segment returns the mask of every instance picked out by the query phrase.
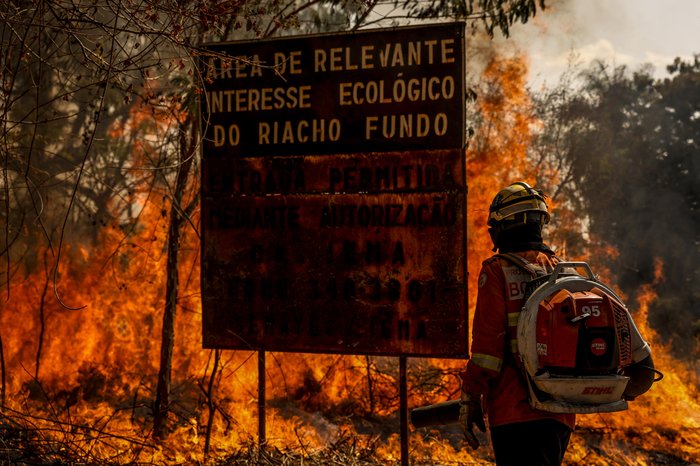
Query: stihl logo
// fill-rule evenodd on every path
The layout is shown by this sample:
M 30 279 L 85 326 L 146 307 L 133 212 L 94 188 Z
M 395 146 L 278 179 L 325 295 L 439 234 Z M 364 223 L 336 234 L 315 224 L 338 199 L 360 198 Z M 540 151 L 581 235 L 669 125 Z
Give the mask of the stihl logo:
M 587 395 L 599 395 L 612 394 L 614 390 L 614 386 L 608 386 L 606 387 L 585 387 L 582 392 L 582 394 Z

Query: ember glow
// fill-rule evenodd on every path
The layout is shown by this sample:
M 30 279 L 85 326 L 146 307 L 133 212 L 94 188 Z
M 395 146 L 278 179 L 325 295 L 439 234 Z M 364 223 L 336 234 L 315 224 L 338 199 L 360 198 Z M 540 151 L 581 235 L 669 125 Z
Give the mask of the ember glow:
M 181 245 L 180 286 L 176 324 L 171 409 L 168 434 L 162 442 L 152 439 L 152 413 L 160 351 L 160 333 L 166 278 L 167 195 L 145 189 L 127 201 L 143 208 L 138 227 L 128 232 L 114 224 L 101 229 L 99 247 L 67 249 L 59 263 L 56 290 L 63 302 L 80 310 L 69 310 L 59 304 L 53 290 L 52 265 L 56 258 L 49 249 L 38 254 L 45 263 L 30 273 L 15 273 L 9 295 L 4 295 L 0 316 L 5 382 L 5 408 L 0 414 L 2 432 L 26 432 L 8 450 L 34 449 L 43 460 L 80 460 L 95 464 L 105 462 L 181 463 L 228 457 L 255 444 L 257 437 L 257 352 L 201 350 L 201 308 L 199 286 L 199 241 L 191 228 L 186 229 Z M 379 357 L 270 353 L 267 357 L 267 447 L 295 452 L 302 456 L 351 442 L 355 458 L 370 457 L 379 464 L 396 464 L 400 456 L 398 432 L 398 359 Z M 632 311 L 643 335 L 651 342 L 656 365 L 666 376 L 622 413 L 580 416 L 565 464 L 607 465 L 616 464 L 641 465 L 700 462 L 700 407 L 697 390 L 697 375 L 681 361 L 675 360 L 646 321 L 647 308 L 654 298 L 654 283 L 643 286 L 640 307 Z M 468 240 L 470 277 L 476 277 L 482 260 L 490 255 L 491 244 L 486 231 L 487 205 L 503 183 L 518 179 L 537 183 L 525 157 L 532 123 L 529 100 L 524 89 L 525 64 L 520 60 L 494 60 L 484 74 L 493 89 L 478 102 L 485 122 L 479 126 L 468 152 Z M 413 430 L 410 440 L 411 461 L 417 464 L 488 464 L 492 459 L 485 435 L 481 437 L 486 446 L 473 453 L 463 448 L 458 426 Z M 409 359 L 409 408 L 458 397 L 458 375 L 464 361 Z M 470 308 L 476 299 L 475 283 L 470 282 Z

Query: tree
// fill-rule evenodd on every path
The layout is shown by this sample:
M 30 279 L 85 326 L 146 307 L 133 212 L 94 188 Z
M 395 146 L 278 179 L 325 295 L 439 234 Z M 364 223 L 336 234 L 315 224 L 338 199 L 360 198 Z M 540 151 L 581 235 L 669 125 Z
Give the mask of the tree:
M 468 20 L 475 30 L 481 27 L 491 36 L 498 30 L 508 37 L 511 26 L 518 21 L 525 23 L 538 12 L 536 8 L 545 9 L 545 0 L 499 0 L 495 1 L 483 0 L 458 0 L 454 1 L 432 0 L 425 2 L 414 0 L 404 0 L 403 7 L 408 10 L 408 16 L 412 18 L 429 19 L 442 17 Z
M 615 273 L 620 285 L 628 295 L 633 296 L 641 284 L 654 282 L 659 259 L 663 262 L 664 280 L 659 289 L 660 297 L 651 313 L 651 318 L 663 335 L 683 337 L 673 340 L 678 349 L 688 350 L 690 326 L 683 323 L 698 321 L 697 292 L 692 285 L 699 278 L 696 264 L 700 257 L 697 245 L 699 240 L 698 203 L 700 172 L 695 162 L 699 149 L 697 141 L 700 130 L 700 95 L 697 88 L 700 71 L 697 60 L 691 64 L 678 60 L 669 67 L 672 77 L 656 82 L 645 68 L 631 75 L 625 67 L 610 68 L 601 62 L 584 72 L 580 89 L 558 90 L 560 99 L 541 99 L 540 106 L 548 124 L 540 140 L 540 150 L 560 163 L 564 174 L 559 188 L 568 193 L 571 204 L 587 224 L 591 243 L 602 250 L 610 246 L 616 252 L 603 258 Z

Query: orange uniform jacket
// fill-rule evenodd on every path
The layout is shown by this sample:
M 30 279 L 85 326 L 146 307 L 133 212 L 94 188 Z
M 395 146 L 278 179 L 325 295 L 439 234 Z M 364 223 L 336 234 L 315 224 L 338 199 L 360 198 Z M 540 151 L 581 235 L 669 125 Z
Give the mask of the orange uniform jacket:
M 516 333 L 518 317 L 523 305 L 523 294 L 530 275 L 522 269 L 502 258 L 494 256 L 483 262 L 478 281 L 478 293 L 472 332 L 471 358 L 467 363 L 466 371 L 463 375 L 465 391 L 471 394 L 484 396 L 484 408 L 487 414 L 490 426 L 494 426 L 546 418 L 552 418 L 564 423 L 573 429 L 575 422 L 575 414 L 557 414 L 533 409 L 529 404 L 527 391 L 518 368 L 514 366 L 517 355 Z M 535 250 L 516 253 L 531 263 L 540 265 L 549 270 L 559 261 L 551 254 Z

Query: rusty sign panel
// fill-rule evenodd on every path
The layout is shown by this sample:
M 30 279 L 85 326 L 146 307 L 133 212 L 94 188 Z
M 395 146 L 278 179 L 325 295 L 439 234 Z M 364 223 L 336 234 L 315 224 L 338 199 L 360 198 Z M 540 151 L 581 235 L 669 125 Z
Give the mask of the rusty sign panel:
M 257 196 L 299 194 L 329 194 L 344 193 L 367 194 L 385 193 L 433 192 L 437 193 L 465 190 L 463 153 L 458 150 L 383 153 L 379 154 L 342 154 L 331 156 L 242 158 L 222 158 L 204 159 L 202 181 L 203 196 L 207 198 L 222 198 L 230 196 Z
M 203 340 L 204 347 L 280 351 L 444 357 L 467 355 L 466 258 L 466 173 L 464 155 L 464 24 L 457 23 L 352 33 L 209 45 L 201 65 L 207 84 L 201 96 L 204 134 L 202 169 L 202 272 Z
M 464 356 L 467 352 L 465 219 L 466 201 L 464 151 L 452 150 L 321 156 L 292 156 L 259 158 L 205 159 L 203 163 L 202 258 L 203 340 L 205 347 L 281 351 L 428 356 Z
M 451 23 L 339 34 L 284 38 L 260 41 L 209 44 L 201 62 L 202 73 L 207 83 L 201 100 L 204 126 L 204 151 L 209 157 L 298 155 L 435 149 L 463 147 L 465 126 L 464 107 L 464 23 Z

